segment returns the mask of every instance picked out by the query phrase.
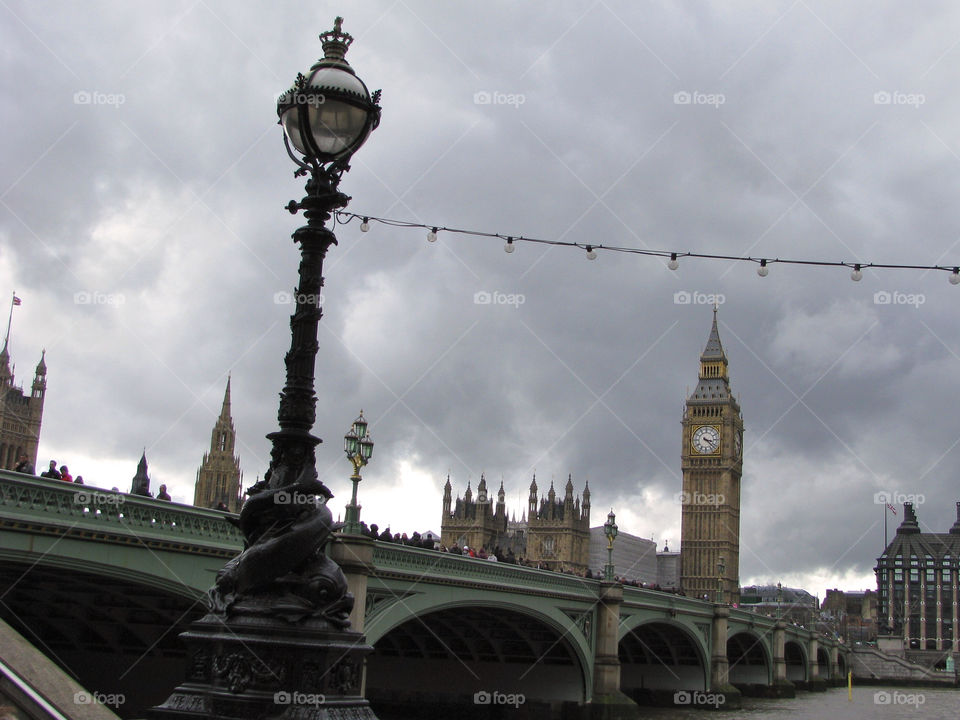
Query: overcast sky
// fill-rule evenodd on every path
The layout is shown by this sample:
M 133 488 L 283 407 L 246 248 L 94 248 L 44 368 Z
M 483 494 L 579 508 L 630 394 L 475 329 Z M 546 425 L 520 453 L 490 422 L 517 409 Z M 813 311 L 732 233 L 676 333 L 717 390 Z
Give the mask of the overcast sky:
M 294 288 L 299 255 L 289 236 L 302 221 L 282 208 L 303 193 L 276 123 L 275 97 L 322 54 L 317 36 L 341 13 L 356 41 L 346 57 L 371 89 L 383 88 L 383 118 L 341 182 L 353 212 L 438 225 L 587 243 L 758 257 L 915 264 L 960 265 L 960 95 L 960 6 L 929 2 L 913 15 L 901 3 L 486 3 L 407 2 L 242 4 L 199 2 L 2 3 L 0 14 L 3 161 L 0 170 L 0 309 L 18 292 L 10 346 L 18 380 L 27 386 L 44 347 L 49 369 L 39 465 L 54 457 L 96 485 L 127 489 L 145 447 L 154 488 L 165 482 L 176 500 L 192 502 L 195 476 L 232 372 L 233 410 L 246 485 L 267 470 L 292 307 L 275 301 Z M 920 523 L 929 531 L 946 532 L 959 499 L 960 291 L 943 272 L 867 269 L 855 284 L 848 269 L 774 265 L 764 279 L 752 264 L 686 259 L 674 273 L 661 260 L 601 251 L 592 263 L 581 250 L 521 244 L 508 256 L 501 241 L 444 234 L 427 244 L 424 231 L 379 226 L 363 235 L 356 222 L 336 228 L 340 244 L 328 253 L 318 363 L 318 472 L 335 493 L 335 515 L 349 499 L 349 468 L 340 439 L 362 407 L 377 446 L 360 488 L 363 519 L 400 531 L 439 530 L 442 486 L 448 471 L 456 493 L 484 472 L 519 514 L 535 469 L 539 485 L 591 482 L 594 526 L 613 508 L 622 531 L 680 544 L 680 419 L 712 321 L 706 295 L 721 294 L 720 331 L 746 425 L 741 523 L 741 581 L 799 584 L 822 597 L 826 587 L 875 588 L 872 567 L 883 546 L 883 509 L 874 494 L 918 495 Z M 522 303 L 475 303 L 480 292 L 522 296 Z

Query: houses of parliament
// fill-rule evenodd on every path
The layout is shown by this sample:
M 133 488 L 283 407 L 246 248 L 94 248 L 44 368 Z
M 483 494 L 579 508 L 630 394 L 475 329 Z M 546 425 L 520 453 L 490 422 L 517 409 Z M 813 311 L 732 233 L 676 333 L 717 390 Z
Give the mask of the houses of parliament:
M 743 423 L 739 405 L 731 390 L 727 358 L 720 339 L 715 307 L 712 324 L 699 364 L 698 383 L 686 401 L 681 423 L 681 518 L 680 587 L 687 596 L 712 599 L 720 595 L 733 605 L 739 603 L 740 484 L 743 458 Z M 465 495 L 454 500 L 449 476 L 444 487 L 440 542 L 448 547 L 500 548 L 544 569 L 584 572 L 589 566 L 590 508 L 590 486 L 586 482 L 581 496 L 575 498 L 572 478 L 568 478 L 562 500 L 558 498 L 552 483 L 546 497 L 540 499 L 535 476 L 531 485 L 527 509 L 519 521 L 507 516 L 502 481 L 495 501 L 490 497 L 485 478 L 481 476 L 475 499 L 469 483 Z
M 727 357 L 720 342 L 716 308 L 705 348 L 700 356 L 698 384 L 686 400 L 681 423 L 682 510 L 681 515 L 680 587 L 687 596 L 712 598 L 719 592 L 733 604 L 739 601 L 740 486 L 743 456 L 743 423 L 738 402 L 731 391 Z M 588 482 L 577 496 L 572 477 L 568 477 L 561 497 L 552 484 L 542 496 L 535 475 L 530 485 L 527 506 L 520 519 L 508 518 L 502 481 L 494 501 L 482 474 L 474 495 L 469 483 L 464 496 L 454 499 L 449 475 L 444 486 L 441 525 L 441 542 L 447 546 L 498 549 L 546 569 L 583 573 L 589 568 L 591 495 Z M 13 469 L 23 454 L 36 467 L 47 372 L 44 353 L 36 367 L 30 393 L 15 385 L 7 341 L 0 351 L 0 469 Z M 231 381 L 228 377 L 220 413 L 211 432 L 209 451 L 205 452 L 196 475 L 194 505 L 238 513 L 242 504 L 242 472 L 236 450 L 236 433 L 231 414 Z

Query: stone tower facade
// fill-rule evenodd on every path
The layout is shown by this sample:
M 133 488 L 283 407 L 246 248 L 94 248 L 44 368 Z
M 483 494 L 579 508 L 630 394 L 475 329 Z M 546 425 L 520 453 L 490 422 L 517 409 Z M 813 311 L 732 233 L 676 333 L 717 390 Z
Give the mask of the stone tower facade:
M 507 530 L 508 520 L 505 507 L 505 492 L 501 481 L 495 507 L 488 493 L 486 481 L 482 473 L 475 500 L 469 482 L 464 498 L 457 497 L 454 504 L 452 496 L 452 487 L 448 476 L 444 489 L 443 502 L 443 515 L 441 523 L 441 543 L 449 548 L 455 545 L 460 547 L 467 546 L 476 550 L 485 549 L 490 551 L 497 547 L 504 549 L 513 544 L 508 541 Z
M 568 476 L 564 498 L 558 501 L 552 482 L 546 497 L 538 499 L 538 489 L 534 475 L 528 500 L 526 559 L 546 569 L 561 571 L 570 570 L 576 573 L 584 573 L 589 566 L 590 528 L 590 490 L 587 482 L 581 497 L 575 497 L 572 477 Z
M 239 512 L 242 501 L 241 491 L 242 479 L 239 456 L 234 455 L 236 434 L 231 415 L 231 380 L 228 378 L 221 412 L 212 431 L 210 450 L 205 453 L 196 478 L 194 505 L 198 507 L 216 508 L 222 503 L 231 512 Z
M 687 596 L 716 600 L 721 586 L 725 603 L 739 603 L 740 486 L 742 470 L 743 426 L 739 405 L 730 390 L 727 359 L 720 341 L 715 307 L 712 326 L 706 346 L 701 355 L 698 386 L 687 400 L 682 422 L 682 464 L 681 587 Z M 718 566 L 722 557 L 724 568 L 722 576 Z
M 19 456 L 25 452 L 29 461 L 36 469 L 39 440 L 46 387 L 46 374 L 45 353 L 43 353 L 37 367 L 29 396 L 22 387 L 15 386 L 15 378 L 10 366 L 10 359 L 7 340 L 0 351 L 0 469 L 13 469 L 19 461 Z

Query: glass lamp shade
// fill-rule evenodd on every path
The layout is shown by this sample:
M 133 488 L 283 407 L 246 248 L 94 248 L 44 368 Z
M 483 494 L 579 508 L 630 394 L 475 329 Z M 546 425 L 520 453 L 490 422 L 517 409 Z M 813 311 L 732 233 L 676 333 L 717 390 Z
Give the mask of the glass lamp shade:
M 369 461 L 372 456 L 373 448 L 374 443 L 367 434 L 359 443 L 362 457 L 365 461 Z
M 366 436 L 368 424 L 361 412 L 360 416 L 353 422 L 352 430 L 358 439 L 362 439 Z
M 359 445 L 357 436 L 352 429 L 344 436 L 344 448 L 347 455 L 351 457 L 357 454 L 358 446 Z
M 335 66 L 324 66 L 325 60 L 318 61 L 309 74 L 278 99 L 278 111 L 280 121 L 291 144 L 307 160 L 315 160 L 322 163 L 350 154 L 360 147 L 379 121 L 379 110 L 363 82 L 355 76 L 346 61 L 341 59 Z

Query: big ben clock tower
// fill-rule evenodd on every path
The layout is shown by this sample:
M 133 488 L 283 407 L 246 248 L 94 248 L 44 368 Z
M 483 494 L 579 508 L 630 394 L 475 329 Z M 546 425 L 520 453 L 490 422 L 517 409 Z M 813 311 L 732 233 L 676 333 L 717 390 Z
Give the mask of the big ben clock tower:
M 698 386 L 686 401 L 682 424 L 682 467 L 681 586 L 687 596 L 734 604 L 739 602 L 739 563 L 740 485 L 742 469 L 743 426 L 739 405 L 730 391 L 727 359 L 720 342 L 715 306 L 713 321 L 706 347 L 701 355 Z

